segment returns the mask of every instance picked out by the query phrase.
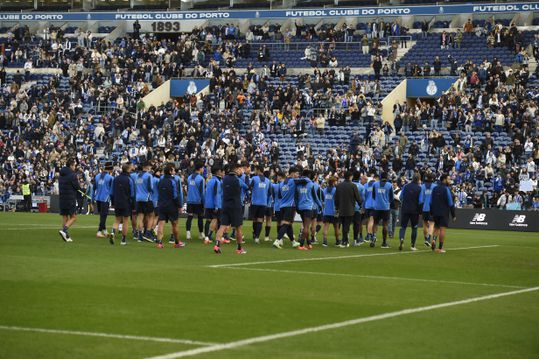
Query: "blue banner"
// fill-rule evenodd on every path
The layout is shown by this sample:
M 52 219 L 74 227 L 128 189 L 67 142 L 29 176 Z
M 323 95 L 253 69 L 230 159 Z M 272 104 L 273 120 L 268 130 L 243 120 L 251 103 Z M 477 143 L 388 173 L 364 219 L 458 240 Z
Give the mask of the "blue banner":
M 413 79 L 407 79 L 406 86 L 406 96 L 412 98 L 438 98 L 446 91 L 450 88 L 457 79 L 456 77 L 452 77 L 448 78 L 439 78 Z
M 170 97 L 182 97 L 187 93 L 192 94 L 196 94 L 208 87 L 211 82 L 207 79 L 188 79 L 184 80 L 178 79 L 172 79 L 170 85 Z
M 495 13 L 510 13 L 539 11 L 539 2 L 530 2 L 528 3 L 479 4 L 441 5 L 413 6 L 364 7 L 348 8 L 306 9 L 272 10 L 250 10 L 218 11 L 181 11 L 159 12 L 77 12 L 55 13 L 38 12 L 20 13 L 0 13 L 0 21 L 136 21 L 160 21 L 212 19 L 258 19 L 295 18 L 344 17 L 368 17 L 414 15 L 416 16 L 427 15 L 484 14 Z

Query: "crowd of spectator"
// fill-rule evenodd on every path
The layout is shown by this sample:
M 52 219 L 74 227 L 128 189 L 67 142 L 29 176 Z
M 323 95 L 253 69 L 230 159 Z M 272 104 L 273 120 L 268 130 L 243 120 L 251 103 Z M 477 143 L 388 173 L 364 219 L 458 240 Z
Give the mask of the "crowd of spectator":
M 0 193 L 19 194 L 23 183 L 29 182 L 34 194 L 56 194 L 58 171 L 68 157 L 73 155 L 79 160 L 83 188 L 91 188 L 91 180 L 104 161 L 112 161 L 117 167 L 126 162 L 139 163 L 150 161 L 155 164 L 172 160 L 185 176 L 191 171 L 195 160 L 204 158 L 207 165 L 245 160 L 253 164 L 265 164 L 271 171 L 287 166 L 280 159 L 280 144 L 269 137 L 274 134 L 291 134 L 297 137 L 299 163 L 315 168 L 324 175 L 340 173 L 347 168 L 356 168 L 361 171 L 384 170 L 400 184 L 415 171 L 431 170 L 450 173 L 457 190 L 467 193 L 458 203 L 463 206 L 487 205 L 503 207 L 518 200 L 529 208 L 537 191 L 537 166 L 539 162 L 539 144 L 537 138 L 537 92 L 527 88 L 528 71 L 525 65 L 517 71 L 507 71 L 494 59 L 478 66 L 468 63 L 459 68 L 460 76 L 454 88 L 437 101 L 395 106 L 393 124 L 381 121 L 380 75 L 373 80 L 360 80 L 347 68 L 314 69 L 312 73 L 299 76 L 297 86 L 288 85 L 286 67 L 279 63 L 257 68 L 250 64 L 242 75 L 229 67 L 230 56 L 244 56 L 250 44 L 238 40 L 238 32 L 229 28 L 197 29 L 175 41 L 147 36 L 122 38 L 112 44 L 104 40 L 95 40 L 67 49 L 53 39 L 41 39 L 39 47 L 19 42 L 15 47 L 27 55 L 39 53 L 39 59 L 62 68 L 62 75 L 51 77 L 46 85 L 31 84 L 22 72 L 9 81 L 1 75 L 0 118 Z M 141 98 L 169 78 L 185 76 L 210 78 L 210 95 L 189 94 L 158 106 L 146 106 Z M 317 155 L 303 141 L 308 135 L 325 133 L 326 124 L 330 126 L 352 125 L 365 129 L 365 135 L 352 134 L 350 143 L 328 149 L 325 156 Z M 510 136 L 512 143 L 504 148 L 496 147 L 490 133 Z M 523 180 L 531 181 L 535 191 L 523 193 L 517 188 Z M 419 153 L 438 159 L 435 166 L 417 160 Z M 375 58 L 378 73 L 386 74 L 390 70 Z M 480 143 L 470 135 L 474 132 L 487 133 Z M 486 182 L 493 183 L 493 195 L 487 196 Z M 197 64 L 188 74 L 185 69 L 193 60 Z M 347 85 L 344 92 L 333 91 L 337 85 Z M 451 131 L 451 140 L 443 136 L 443 131 Z

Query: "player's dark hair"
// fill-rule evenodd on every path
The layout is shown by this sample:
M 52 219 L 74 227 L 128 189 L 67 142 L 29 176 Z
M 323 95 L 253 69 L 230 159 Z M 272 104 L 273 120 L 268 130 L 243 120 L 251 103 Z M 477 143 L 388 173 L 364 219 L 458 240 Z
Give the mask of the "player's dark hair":
M 289 174 L 295 173 L 299 173 L 299 171 L 300 173 L 299 168 L 295 167 L 291 167 L 288 172 L 289 172 Z
M 173 163 L 167 163 L 164 168 L 164 171 L 165 175 L 171 175 L 173 170 L 175 167 Z
M 419 173 L 415 172 L 412 179 L 412 182 L 417 184 L 418 182 L 419 184 L 420 178 L 421 178 Z
M 439 182 L 440 181 L 442 183 L 448 178 L 448 174 L 444 173 L 440 176 Z
M 200 169 L 204 167 L 204 163 L 201 161 L 196 161 L 194 164 L 195 171 L 199 171 Z
M 68 167 L 71 167 L 72 165 L 76 164 L 76 159 L 74 158 L 69 158 L 66 163 L 67 168 Z
M 385 172 L 383 172 L 380 177 L 381 180 L 383 181 L 387 181 L 388 177 L 387 173 Z
M 351 176 L 352 178 L 353 176 L 354 175 L 352 171 L 349 170 L 345 172 L 344 175 L 344 179 L 346 180 L 350 180 Z
M 360 177 L 360 172 L 356 170 L 354 170 L 353 175 L 353 180 L 355 181 L 359 181 Z
M 212 176 L 213 175 L 214 175 L 222 169 L 221 166 L 214 165 L 211 169 Z

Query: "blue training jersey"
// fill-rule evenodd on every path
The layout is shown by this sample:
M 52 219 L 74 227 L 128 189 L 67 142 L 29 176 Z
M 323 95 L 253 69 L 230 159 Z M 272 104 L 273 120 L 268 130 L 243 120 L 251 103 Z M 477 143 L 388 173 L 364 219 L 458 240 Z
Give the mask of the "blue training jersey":
M 421 195 L 423 199 L 423 209 L 422 207 L 423 212 L 430 212 L 430 207 L 433 189 L 438 185 L 434 183 L 425 183 L 421 185 Z
M 112 189 L 113 177 L 109 174 L 105 172 L 102 172 L 95 177 L 95 184 L 93 193 L 92 193 L 94 201 L 109 202 Z
M 393 187 L 391 182 L 385 181 L 382 181 L 374 183 L 373 188 L 374 209 L 384 211 L 390 210 L 390 205 L 393 198 Z
M 280 210 L 281 201 L 279 197 L 279 189 L 282 182 L 278 182 L 280 183 L 274 183 L 271 185 L 272 187 L 273 207 L 275 212 L 279 212 Z
M 267 206 L 270 199 L 270 193 L 271 183 L 269 179 L 262 175 L 251 178 L 249 186 L 251 189 L 251 204 L 258 206 Z
M 321 214 L 323 210 L 323 202 L 322 204 L 323 199 L 323 195 L 322 190 L 320 186 L 317 182 L 313 182 L 314 188 L 314 190 L 319 200 L 319 205 L 315 204 L 317 203 L 314 204 L 312 209 L 316 211 L 318 213 L 316 214 Z
M 153 189 L 153 185 L 152 180 L 153 176 L 150 173 L 141 171 L 142 172 L 137 173 L 135 180 L 136 202 L 146 202 L 150 201 Z
M 282 183 L 281 181 L 279 188 L 280 208 L 292 207 L 296 207 L 296 181 L 292 178 L 286 178 Z
M 301 184 L 297 185 L 296 189 L 297 195 L 297 210 L 312 210 L 315 205 L 319 207 L 322 206 L 318 197 L 318 194 L 316 193 L 314 183 L 309 179 L 305 178 L 305 182 Z
M 205 201 L 204 207 L 210 209 L 220 209 L 222 205 L 222 187 L 221 180 L 218 176 L 213 176 L 208 182 L 206 186 Z
M 205 181 L 203 176 L 197 173 L 192 173 L 187 179 L 187 204 L 204 204 Z
M 359 194 L 359 195 L 363 204 L 365 201 L 365 186 L 359 182 L 352 182 L 357 186 Z M 355 212 L 359 212 L 361 209 L 361 207 L 356 201 L 355 206 Z
M 153 175 L 152 182 L 153 187 L 152 191 L 152 195 L 151 197 L 154 207 L 157 208 L 159 196 L 159 190 L 158 185 L 160 180 L 161 179 Z
M 334 196 L 336 191 L 336 187 L 326 187 L 323 192 L 324 194 L 324 204 L 323 215 L 326 216 L 334 216 L 335 214 L 335 207 Z
M 371 181 L 365 185 L 364 188 L 364 208 L 367 209 L 374 209 L 373 190 L 374 181 Z
M 241 188 L 240 191 L 240 198 L 242 205 L 245 203 L 245 197 L 247 193 L 248 187 L 247 182 L 248 184 L 249 180 L 248 176 L 244 173 L 239 177 L 240 181 Z M 243 183 L 244 185 L 241 184 Z

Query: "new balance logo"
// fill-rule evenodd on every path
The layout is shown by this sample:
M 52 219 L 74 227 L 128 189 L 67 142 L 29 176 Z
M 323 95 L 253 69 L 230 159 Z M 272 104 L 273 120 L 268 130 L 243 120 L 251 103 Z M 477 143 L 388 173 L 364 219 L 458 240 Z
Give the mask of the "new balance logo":
M 471 224 L 469 225 L 475 225 L 488 226 L 488 222 L 486 222 L 486 214 L 484 213 L 475 213 L 472 219 L 469 223 Z
M 473 218 L 472 221 L 484 222 L 483 221 L 485 220 L 486 216 L 486 214 L 482 213 L 476 213 Z
M 526 221 L 526 215 L 515 215 L 512 221 L 509 225 L 509 226 L 516 227 L 525 227 L 529 226 L 525 223 Z

